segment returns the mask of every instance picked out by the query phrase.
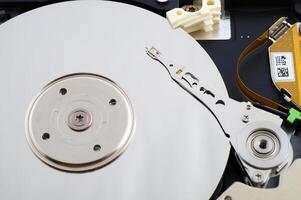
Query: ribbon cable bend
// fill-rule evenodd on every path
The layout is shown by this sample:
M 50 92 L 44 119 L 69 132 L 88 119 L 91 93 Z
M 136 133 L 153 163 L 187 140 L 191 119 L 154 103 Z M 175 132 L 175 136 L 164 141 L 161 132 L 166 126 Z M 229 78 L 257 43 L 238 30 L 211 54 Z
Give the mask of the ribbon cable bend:
M 240 66 L 243 60 L 251 54 L 257 49 L 265 44 L 270 40 L 271 28 L 270 29 L 266 31 L 254 41 L 245 48 L 240 55 L 237 62 L 237 83 L 242 93 L 252 101 L 263 105 L 272 109 L 277 110 L 281 112 L 288 113 L 289 109 L 278 103 L 253 91 L 253 90 L 246 86 L 246 85 L 243 81 L 240 75 Z M 282 20 L 286 18 L 281 18 L 274 24 L 278 23 L 279 25 L 279 21 L 284 21 Z

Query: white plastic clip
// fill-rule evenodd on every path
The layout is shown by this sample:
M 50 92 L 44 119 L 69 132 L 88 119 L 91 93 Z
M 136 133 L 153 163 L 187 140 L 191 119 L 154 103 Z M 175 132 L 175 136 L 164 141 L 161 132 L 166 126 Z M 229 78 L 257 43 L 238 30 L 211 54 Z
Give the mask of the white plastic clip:
M 188 9 L 184 10 L 183 8 L 176 8 L 171 10 L 166 13 L 166 16 L 170 23 L 173 28 L 177 28 L 181 27 L 182 28 L 187 32 L 189 33 L 194 32 L 200 30 L 204 30 L 205 32 L 209 32 L 214 30 L 212 25 L 219 23 L 221 14 L 221 4 L 220 0 L 202 0 L 200 5 L 197 4 L 197 1 L 194 5 L 195 8 L 198 8 L 191 11 Z

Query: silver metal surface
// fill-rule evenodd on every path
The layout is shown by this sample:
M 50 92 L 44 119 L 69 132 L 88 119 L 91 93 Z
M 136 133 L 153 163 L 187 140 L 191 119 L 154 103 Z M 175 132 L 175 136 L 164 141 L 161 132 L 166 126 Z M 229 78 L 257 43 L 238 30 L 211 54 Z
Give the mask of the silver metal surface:
M 280 147 L 279 141 L 275 135 L 275 134 L 270 132 L 266 130 L 260 130 L 262 131 L 257 131 L 251 134 L 248 139 L 248 144 L 251 148 L 250 149 L 255 156 L 262 158 L 269 158 L 276 154 L 279 151 Z
M 252 106 L 249 102 L 239 102 L 222 95 L 218 90 L 213 90 L 210 85 L 202 80 L 199 75 L 191 71 L 185 66 L 181 66 L 167 60 L 167 59 L 159 50 L 154 47 L 146 47 L 146 54 L 164 66 L 173 80 L 187 92 L 192 96 L 198 100 L 209 109 L 219 123 L 221 128 L 229 139 L 245 169 L 251 178 L 253 177 L 252 172 L 257 171 L 264 170 L 269 172 L 265 178 L 263 184 L 255 186 L 263 186 L 269 179 L 269 177 L 277 175 L 280 173 L 284 166 L 290 165 L 293 157 L 292 149 L 290 141 L 291 132 L 285 132 L 282 128 L 282 119 L 278 116 Z M 254 154 L 255 151 L 250 152 L 249 149 L 254 149 L 253 138 L 255 138 L 259 135 L 268 136 L 276 141 L 274 145 L 275 150 L 269 154 L 258 153 Z M 225 116 L 225 113 L 231 113 L 231 116 Z M 240 121 L 240 115 L 244 115 Z
M 235 199 L 242 200 L 282 200 L 286 199 L 291 200 L 299 200 L 301 195 L 300 185 L 301 183 L 301 159 L 298 159 L 293 162 L 292 166 L 285 171 L 280 175 L 279 183 L 278 187 L 266 189 L 256 188 L 252 188 L 249 186 L 239 182 L 236 182 L 227 189 L 217 200 L 237 200 Z
M 111 162 L 121 155 L 126 148 L 134 131 L 135 121 L 132 104 L 126 94 L 119 86 L 109 79 L 93 74 L 72 74 L 57 79 L 46 86 L 34 99 L 30 106 L 26 119 L 26 130 L 28 142 L 36 156 L 49 165 L 62 170 L 74 172 L 93 170 L 104 166 Z M 114 99 L 115 105 L 112 104 L 112 99 Z M 48 134 L 45 141 L 45 133 Z
M 252 167 L 259 169 L 274 169 L 273 175 L 278 174 L 281 169 L 284 165 L 289 165 L 293 156 L 292 149 L 290 141 L 290 136 L 279 126 L 275 122 L 261 119 L 252 123 L 247 125 L 244 129 L 242 129 L 239 135 L 230 141 L 236 146 L 237 152 L 240 156 L 242 160 Z M 272 155 L 254 154 L 254 151 L 250 150 L 252 147 L 250 143 L 248 142 L 250 138 L 258 133 L 262 133 L 265 132 L 270 132 L 269 136 L 274 138 L 274 139 L 279 141 L 279 145 L 275 145 L 275 150 Z M 268 159 L 265 157 L 268 156 Z M 274 136 L 271 135 L 274 134 Z
M 287 17 L 282 17 L 274 23 L 269 29 L 269 39 L 273 42 L 274 42 L 278 39 L 291 28 L 292 25 L 286 21 Z
M 300 36 L 301 34 L 301 23 L 299 22 L 300 23 L 297 22 L 298 32 Z
M 173 30 L 165 19 L 153 13 L 133 6 L 107 1 L 75 1 L 57 4 L 34 10 L 14 18 L 0 26 L 0 52 L 2 76 L 0 80 L 1 97 L 0 134 L 0 199 L 19 200 L 64 200 L 68 199 L 77 200 L 152 200 L 157 199 L 190 200 L 209 199 L 216 188 L 224 171 L 228 158 L 230 146 L 217 122 L 208 110 L 170 80 L 166 75 L 166 71 L 157 65 L 144 53 L 145 45 L 152 44 L 164 51 L 168 57 L 181 63 L 185 63 L 197 73 L 205 72 L 201 78 L 215 89 L 227 95 L 224 83 L 214 64 L 202 47 L 191 37 L 182 30 Z M 78 174 L 61 172 L 42 163 L 32 152 L 26 140 L 24 123 L 27 109 L 34 96 L 49 82 L 59 77 L 77 72 L 89 72 L 108 77 L 122 87 L 131 101 L 136 118 L 136 127 L 134 135 L 124 154 L 107 166 L 92 172 Z M 81 136 L 85 132 L 79 132 Z

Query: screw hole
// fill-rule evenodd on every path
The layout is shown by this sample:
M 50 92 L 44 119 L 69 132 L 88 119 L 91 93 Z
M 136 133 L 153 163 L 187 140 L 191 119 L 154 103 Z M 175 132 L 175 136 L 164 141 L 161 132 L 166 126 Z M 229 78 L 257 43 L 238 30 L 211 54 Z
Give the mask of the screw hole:
M 48 140 L 50 138 L 50 134 L 48 133 L 43 133 L 42 138 L 44 140 Z
M 197 7 L 193 5 L 187 5 L 189 6 L 185 6 L 184 9 L 185 11 L 190 12 L 195 12 L 199 10 L 198 7 Z
M 170 63 L 169 67 L 173 67 L 175 65 L 171 64 Z
M 227 195 L 227 196 L 224 197 L 224 200 L 232 200 L 232 197 Z
M 60 92 L 61 95 L 65 95 L 67 93 L 67 89 L 65 88 L 61 88 L 59 92 Z
M 261 140 L 260 141 L 259 147 L 262 149 L 266 149 L 267 147 L 267 140 L 263 139 Z
M 98 144 L 96 145 L 94 145 L 93 150 L 96 151 L 100 151 L 101 150 L 101 146 Z
M 117 103 L 116 99 L 111 99 L 109 102 L 109 104 L 113 106 L 117 104 Z

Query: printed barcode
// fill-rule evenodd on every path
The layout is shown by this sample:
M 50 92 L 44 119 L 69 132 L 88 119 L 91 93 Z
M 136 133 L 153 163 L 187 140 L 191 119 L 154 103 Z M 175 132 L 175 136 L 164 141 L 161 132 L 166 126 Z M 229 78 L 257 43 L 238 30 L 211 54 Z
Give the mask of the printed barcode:
M 284 56 L 275 56 L 276 66 L 286 66 L 287 62 L 286 61 L 286 57 Z

